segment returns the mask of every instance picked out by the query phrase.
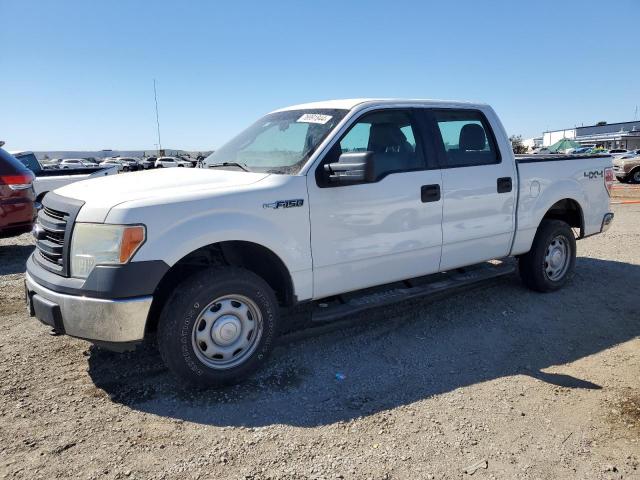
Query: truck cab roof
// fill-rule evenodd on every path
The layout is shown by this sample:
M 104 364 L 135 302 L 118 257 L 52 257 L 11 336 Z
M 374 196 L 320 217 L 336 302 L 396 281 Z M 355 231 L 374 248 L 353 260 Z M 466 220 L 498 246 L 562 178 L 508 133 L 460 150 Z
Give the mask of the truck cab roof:
M 274 112 L 309 109 L 332 109 L 351 110 L 357 107 L 374 106 L 413 105 L 436 108 L 459 107 L 469 108 L 478 107 L 483 107 L 488 106 L 483 103 L 465 102 L 455 101 L 424 99 L 386 98 L 358 98 L 356 99 L 340 99 L 321 101 L 294 105 L 275 110 Z

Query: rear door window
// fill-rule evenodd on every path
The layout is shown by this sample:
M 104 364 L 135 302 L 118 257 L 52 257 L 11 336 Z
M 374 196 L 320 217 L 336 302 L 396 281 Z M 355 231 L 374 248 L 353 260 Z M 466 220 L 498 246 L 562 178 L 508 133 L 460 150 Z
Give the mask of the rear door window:
M 476 110 L 431 110 L 440 136 L 440 142 L 443 152 L 444 163 L 443 168 L 451 168 L 484 165 L 500 163 L 500 157 L 493 133 L 486 119 L 482 113 Z

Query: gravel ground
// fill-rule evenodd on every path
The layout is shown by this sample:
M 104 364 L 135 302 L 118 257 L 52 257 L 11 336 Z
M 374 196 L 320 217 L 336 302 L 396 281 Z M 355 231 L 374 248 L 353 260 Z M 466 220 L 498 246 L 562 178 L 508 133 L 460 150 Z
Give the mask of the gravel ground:
M 640 306 L 637 289 L 640 284 L 640 205 L 615 205 L 616 221 L 608 233 L 580 241 L 575 279 L 563 291 L 542 295 L 525 290 L 514 276 L 497 280 L 464 293 L 429 302 L 421 300 L 358 316 L 355 325 L 312 336 L 304 331 L 288 336 L 276 350 L 267 368 L 245 384 L 219 391 L 188 391 L 176 385 L 150 346 L 123 355 L 103 351 L 73 338 L 48 336 L 48 328 L 27 317 L 23 303 L 23 265 L 32 248 L 29 236 L 0 241 L 0 478 L 277 479 L 332 478 L 412 479 L 435 478 L 555 479 L 640 478 Z

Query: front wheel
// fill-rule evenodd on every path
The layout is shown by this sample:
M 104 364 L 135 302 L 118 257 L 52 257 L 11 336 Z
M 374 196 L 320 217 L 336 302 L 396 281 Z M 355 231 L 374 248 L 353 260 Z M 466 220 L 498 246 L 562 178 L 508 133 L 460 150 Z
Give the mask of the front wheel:
M 522 281 L 530 289 L 541 292 L 547 292 L 554 291 L 562 287 L 572 275 L 575 266 L 576 254 L 576 241 L 573 232 L 567 223 L 557 220 L 543 220 L 536 234 L 530 251 L 519 258 L 519 270 Z
M 261 367 L 271 351 L 277 334 L 278 318 L 278 306 L 274 292 L 263 279 L 250 271 L 233 267 L 216 267 L 196 274 L 177 287 L 161 313 L 158 329 L 158 345 L 165 364 L 179 380 L 200 386 L 213 387 L 237 383 Z
M 640 184 L 640 168 L 638 168 L 630 174 L 629 178 L 631 183 L 638 184 Z

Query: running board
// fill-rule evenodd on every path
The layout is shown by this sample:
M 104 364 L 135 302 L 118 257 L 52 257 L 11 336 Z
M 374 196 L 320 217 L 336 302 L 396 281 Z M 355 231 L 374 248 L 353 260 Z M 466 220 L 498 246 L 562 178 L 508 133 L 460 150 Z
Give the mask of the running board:
M 498 263 L 487 262 L 473 266 L 409 280 L 402 282 L 398 282 L 374 289 L 366 289 L 365 293 L 344 295 L 336 297 L 330 301 L 319 301 L 311 315 L 312 322 L 323 323 L 341 319 L 375 307 L 381 307 L 412 299 L 422 298 L 472 285 L 487 280 L 496 278 L 514 273 L 516 269 L 515 262 L 511 261 L 505 261 Z

